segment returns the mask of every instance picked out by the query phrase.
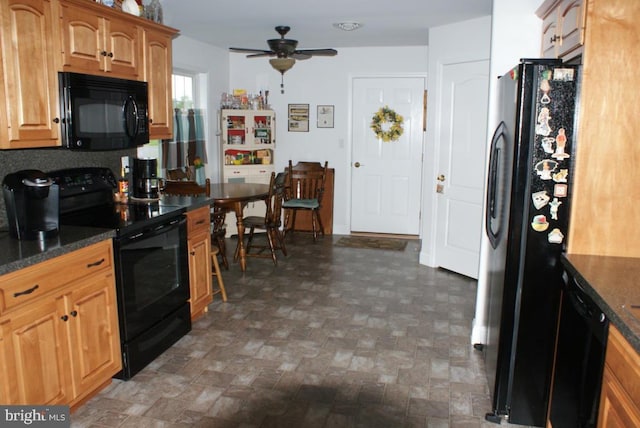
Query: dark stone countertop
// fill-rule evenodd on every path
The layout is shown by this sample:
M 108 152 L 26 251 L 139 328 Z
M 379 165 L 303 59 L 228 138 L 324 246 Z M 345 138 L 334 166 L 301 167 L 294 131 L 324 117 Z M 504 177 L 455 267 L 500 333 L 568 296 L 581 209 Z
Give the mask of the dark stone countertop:
M 114 230 L 101 228 L 60 225 L 58 236 L 44 241 L 34 240 L 17 240 L 9 235 L 8 231 L 0 231 L 0 275 L 12 272 L 76 250 L 107 239 L 112 239 L 116 235 Z M 184 207 L 187 212 L 196 209 L 213 204 L 213 199 L 202 196 L 178 196 L 164 195 L 160 197 L 160 202 L 166 205 Z
M 640 258 L 609 257 L 572 254 L 568 254 L 563 257 L 563 263 L 570 273 L 576 277 L 581 283 L 587 285 L 584 290 L 597 303 L 613 325 L 618 329 L 636 351 L 640 354 L 640 319 L 634 317 L 630 310 L 630 305 L 640 305 Z
M 12 272 L 76 250 L 98 242 L 113 238 L 115 234 L 114 230 L 89 227 L 67 226 L 61 225 L 57 236 L 43 241 L 39 240 L 19 240 L 11 237 L 7 231 L 0 232 L 0 275 Z

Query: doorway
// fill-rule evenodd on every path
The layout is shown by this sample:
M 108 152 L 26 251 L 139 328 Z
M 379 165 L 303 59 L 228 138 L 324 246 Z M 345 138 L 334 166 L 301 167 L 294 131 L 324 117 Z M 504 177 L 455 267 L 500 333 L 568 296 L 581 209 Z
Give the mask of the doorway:
M 426 77 L 357 77 L 352 80 L 352 151 L 351 174 L 351 231 L 386 234 L 418 235 L 420 228 L 421 186 L 424 127 L 424 98 Z M 396 116 L 400 116 L 402 133 L 390 141 L 382 141 L 371 128 L 373 117 L 382 107 L 388 107 Z M 392 124 L 387 121 L 380 126 L 386 133 Z
M 437 192 L 436 203 L 436 265 L 473 278 L 478 278 L 479 257 L 482 228 L 482 218 L 488 106 L 489 68 L 489 60 L 443 63 L 441 95 L 438 100 L 437 109 L 440 113 L 436 127 L 439 131 L 436 143 L 439 149 L 435 191 Z

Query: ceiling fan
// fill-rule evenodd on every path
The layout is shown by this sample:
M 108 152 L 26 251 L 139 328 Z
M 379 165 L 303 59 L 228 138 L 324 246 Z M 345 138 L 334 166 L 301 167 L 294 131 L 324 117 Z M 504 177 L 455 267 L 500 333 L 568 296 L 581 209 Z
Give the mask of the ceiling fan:
M 310 58 L 313 56 L 335 56 L 338 52 L 334 49 L 297 49 L 298 41 L 291 39 L 286 39 L 285 35 L 290 31 L 290 27 L 286 26 L 276 26 L 275 29 L 280 35 L 280 39 L 272 39 L 266 40 L 270 50 L 243 48 L 229 48 L 231 52 L 248 53 L 247 58 L 262 57 L 272 57 L 269 61 L 272 67 L 281 73 L 282 79 L 285 72 L 292 68 L 296 60 L 302 60 Z M 281 83 L 281 92 L 284 93 L 283 84 L 283 80 Z

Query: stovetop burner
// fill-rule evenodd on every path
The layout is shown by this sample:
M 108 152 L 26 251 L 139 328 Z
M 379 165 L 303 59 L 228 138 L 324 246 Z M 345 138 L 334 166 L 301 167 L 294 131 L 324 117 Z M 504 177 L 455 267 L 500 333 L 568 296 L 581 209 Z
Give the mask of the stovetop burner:
M 118 234 L 127 233 L 134 233 L 138 230 L 165 221 L 172 216 L 180 216 L 183 211 L 183 206 L 166 204 L 160 199 L 148 199 L 130 198 L 126 202 L 114 200 L 114 194 L 117 186 L 115 176 L 108 168 L 92 168 L 75 168 L 50 172 L 49 176 L 60 186 L 60 224 L 65 225 L 87 226 L 114 229 Z

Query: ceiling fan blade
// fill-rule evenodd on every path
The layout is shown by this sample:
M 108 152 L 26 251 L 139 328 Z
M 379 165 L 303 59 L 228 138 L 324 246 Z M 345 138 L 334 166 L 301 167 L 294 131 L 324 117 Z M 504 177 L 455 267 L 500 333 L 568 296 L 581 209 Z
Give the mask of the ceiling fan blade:
M 243 53 L 260 53 L 267 54 L 272 52 L 269 50 L 258 49 L 240 48 L 236 48 L 232 47 L 228 49 L 234 52 Z
M 247 58 L 268 57 L 274 57 L 278 55 L 274 52 L 270 51 L 264 51 L 263 53 L 259 53 L 251 54 L 247 55 Z
M 296 51 L 289 56 L 292 58 L 298 60 L 305 60 L 311 58 L 311 55 L 303 53 L 299 51 Z
M 292 55 L 298 55 L 302 56 L 298 59 L 304 59 L 308 58 L 312 56 L 333 56 L 337 55 L 337 50 L 333 49 L 303 49 L 301 50 L 296 50 Z

